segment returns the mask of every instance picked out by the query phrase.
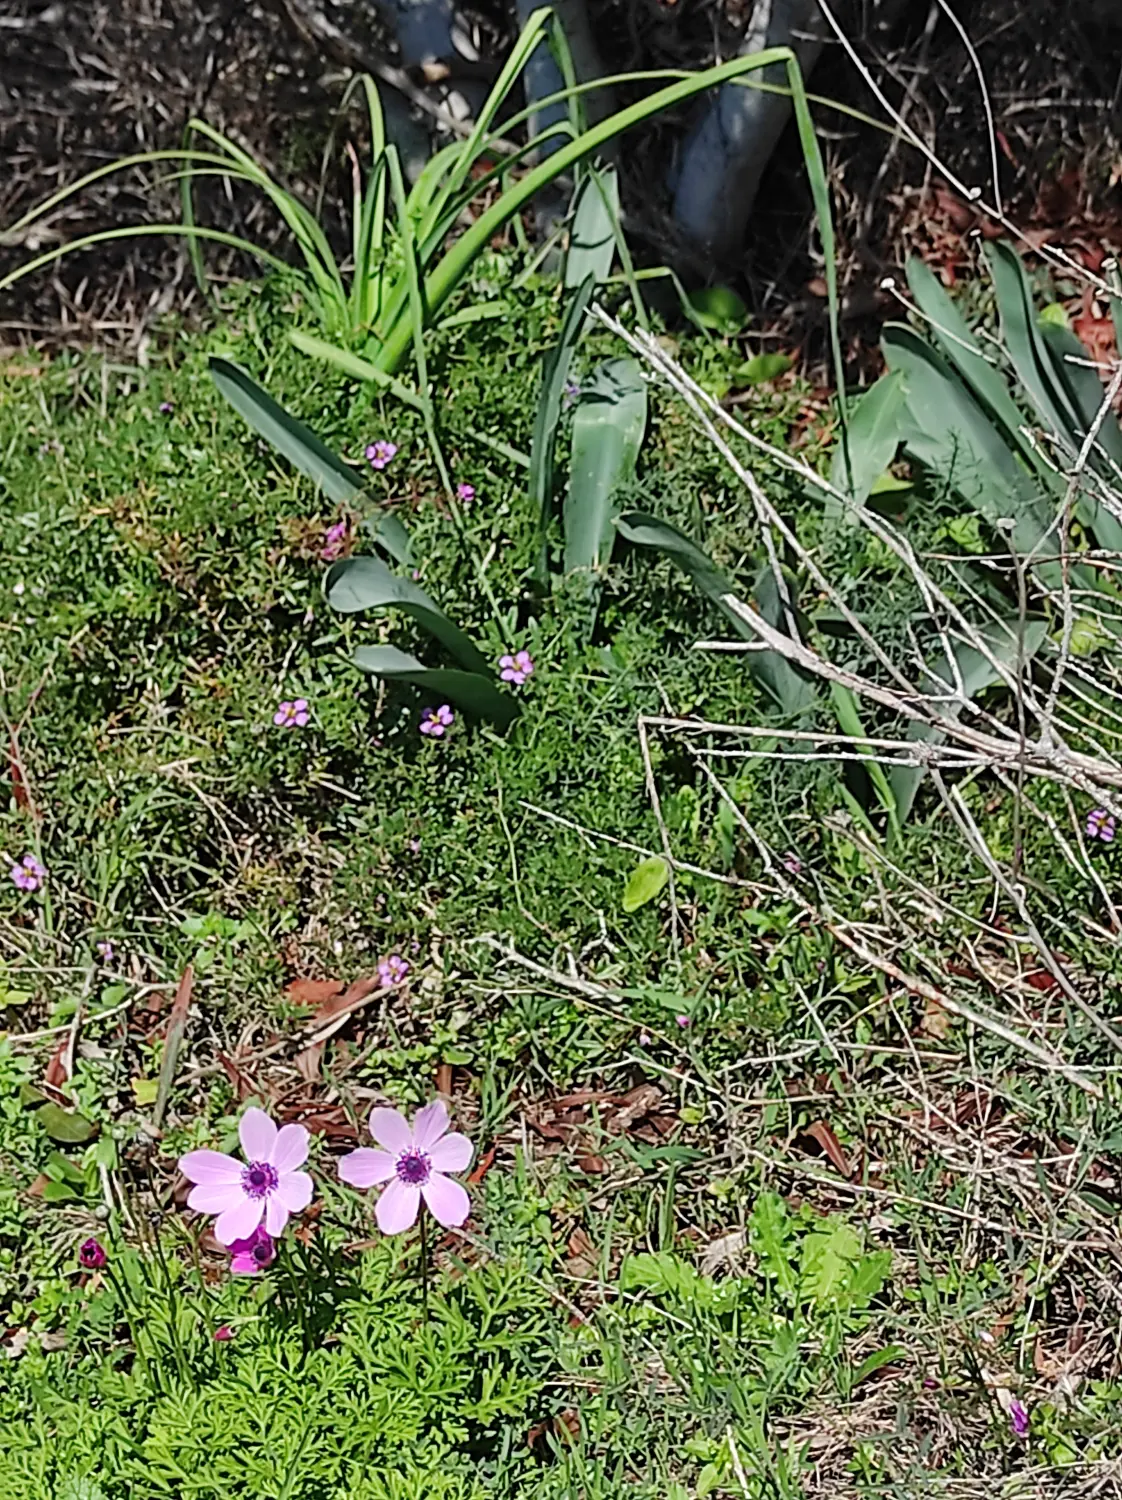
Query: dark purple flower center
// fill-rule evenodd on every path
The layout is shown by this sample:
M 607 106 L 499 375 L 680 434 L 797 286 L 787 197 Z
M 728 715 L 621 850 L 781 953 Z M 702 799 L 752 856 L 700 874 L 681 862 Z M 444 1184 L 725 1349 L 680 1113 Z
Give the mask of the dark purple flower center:
M 260 1240 L 252 1249 L 252 1257 L 257 1264 L 264 1266 L 270 1264 L 273 1258 L 273 1246 L 271 1240 Z
M 413 1149 L 400 1155 L 395 1166 L 397 1175 L 402 1182 L 412 1186 L 421 1186 L 428 1182 L 431 1172 L 431 1165 L 429 1157 L 419 1150 Z
M 242 1188 L 249 1198 L 259 1199 L 274 1191 L 278 1184 L 278 1174 L 271 1164 L 264 1162 L 250 1162 L 242 1174 Z

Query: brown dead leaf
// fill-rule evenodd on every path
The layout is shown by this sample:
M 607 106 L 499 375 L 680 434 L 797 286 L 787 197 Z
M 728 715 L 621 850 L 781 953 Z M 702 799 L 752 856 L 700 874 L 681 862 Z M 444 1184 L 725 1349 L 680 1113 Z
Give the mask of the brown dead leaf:
M 566 1263 L 566 1269 L 571 1276 L 578 1279 L 585 1279 L 591 1276 L 599 1264 L 599 1256 L 595 1246 L 586 1232 L 578 1227 L 571 1235 L 568 1242 L 568 1257 Z
M 824 1121 L 817 1121 L 807 1127 L 804 1133 L 818 1144 L 831 1163 L 846 1180 L 853 1174 L 845 1152 L 831 1127 Z
M 468 1176 L 467 1181 L 469 1185 L 478 1185 L 483 1179 L 493 1163 L 495 1158 L 495 1151 L 492 1147 L 481 1158 Z
M 290 982 L 285 988 L 285 996 L 293 1005 L 306 1005 L 320 1007 L 340 993 L 344 987 L 343 982 L 337 979 L 321 980 L 299 978 Z
M 945 1040 L 949 1033 L 953 1022 L 952 1016 L 935 996 L 925 996 L 919 1029 L 922 1034 L 938 1040 Z
M 68 1037 L 62 1037 L 56 1046 L 49 1060 L 44 1074 L 43 1081 L 49 1088 L 61 1088 L 67 1081 L 67 1073 L 65 1063 L 65 1058 L 68 1042 Z
M 603 1158 L 598 1155 L 590 1153 L 579 1157 L 576 1162 L 578 1169 L 588 1175 L 600 1175 L 606 1171 L 606 1164 Z
M 296 1054 L 293 1060 L 294 1064 L 302 1079 L 308 1083 L 314 1083 L 320 1076 L 322 1060 L 326 1042 L 314 1042 Z
M 716 1270 L 733 1270 L 742 1258 L 749 1241 L 748 1231 L 741 1229 L 724 1234 L 711 1241 L 702 1252 L 700 1262 L 700 1269 L 703 1275 L 712 1276 Z
M 622 1134 L 647 1115 L 662 1101 L 661 1091 L 653 1084 L 645 1083 L 630 1091 L 620 1102 L 620 1107 L 608 1122 L 607 1129 L 611 1134 Z
M 452 1066 L 446 1063 L 442 1063 L 437 1066 L 435 1083 L 436 1093 L 450 1097 L 452 1092 Z

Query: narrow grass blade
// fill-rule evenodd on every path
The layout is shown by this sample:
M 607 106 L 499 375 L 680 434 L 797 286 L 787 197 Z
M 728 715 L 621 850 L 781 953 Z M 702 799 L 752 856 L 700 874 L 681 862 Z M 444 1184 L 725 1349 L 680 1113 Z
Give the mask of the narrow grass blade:
M 586 571 L 586 595 L 592 597 L 597 591 L 610 558 L 616 533 L 613 523 L 613 504 L 618 493 L 634 478 L 647 420 L 647 388 L 637 361 L 621 357 L 602 364 L 584 384 L 573 418 L 572 444 L 569 487 L 564 506 L 564 572 Z
M 317 438 L 304 424 L 290 414 L 244 371 L 230 361 L 213 355 L 209 361 L 210 373 L 219 391 L 257 433 L 264 438 L 299 470 L 321 487 L 325 494 L 336 503 L 353 502 L 362 492 L 362 484 L 352 471 Z
M 1010 245 L 998 241 L 982 247 L 993 279 L 1001 327 L 1002 339 L 1020 386 L 1030 397 L 1049 435 L 1071 444 L 1078 417 L 1065 392 L 1053 379 L 1046 347 L 1038 329 L 1031 289 L 1022 262 Z
M 372 383 L 389 392 L 408 406 L 423 413 L 425 409 L 424 400 L 395 377 L 390 376 L 368 360 L 337 345 L 300 330 L 289 330 L 289 341 L 300 351 L 334 367 L 360 381 Z
M 434 706 L 446 701 L 477 717 L 487 719 L 502 728 L 508 727 L 521 713 L 521 708 L 514 699 L 500 691 L 490 679 L 473 673 L 448 669 L 426 667 L 414 657 L 392 646 L 360 647 L 353 655 L 354 664 L 360 669 L 384 680 L 406 682 L 428 693 Z
M 188 963 L 182 974 L 170 1013 L 157 1087 L 157 1093 L 153 1111 L 152 1122 L 155 1127 L 160 1125 L 173 1087 L 179 1055 L 184 1037 L 193 990 L 193 967 Z
M 396 575 L 379 559 L 367 555 L 338 560 L 329 570 L 324 581 L 324 594 L 330 606 L 343 614 L 394 608 L 408 615 L 441 644 L 467 671 L 489 677 L 493 672 L 488 662 L 465 634 L 457 628 L 425 591 L 412 582 Z
M 630 510 L 615 521 L 618 532 L 633 544 L 660 552 L 679 567 L 741 637 L 756 644 L 758 638 L 749 626 L 723 602 L 725 594 L 737 595 L 738 590 L 699 546 L 674 526 L 648 513 Z M 815 698 L 815 685 L 798 673 L 778 652 L 754 651 L 748 655 L 748 670 L 787 714 L 798 714 Z M 758 588 L 757 601 L 765 618 L 780 629 L 782 610 L 776 589 L 772 598 L 760 600 Z

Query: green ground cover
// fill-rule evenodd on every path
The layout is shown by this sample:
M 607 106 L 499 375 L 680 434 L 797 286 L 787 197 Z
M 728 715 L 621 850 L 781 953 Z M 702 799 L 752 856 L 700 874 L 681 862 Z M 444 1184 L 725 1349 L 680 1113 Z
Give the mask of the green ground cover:
M 47 869 L 41 889 L 0 895 L 5 1028 L 0 1054 L 1 1494 L 36 1500 L 453 1497 L 659 1497 L 954 1493 L 984 1476 L 999 1494 L 1078 1493 L 1116 1460 L 1116 1051 L 1008 933 L 1015 916 L 928 787 L 902 830 L 889 829 L 868 765 L 759 740 L 747 760 L 698 759 L 728 742 L 645 730 L 643 715 L 779 728 L 785 721 L 741 655 L 694 649 L 729 628 L 682 575 L 638 548 L 618 547 L 596 621 L 556 566 L 542 584 L 525 467 L 542 355 L 558 335 L 560 298 L 547 280 L 514 289 L 500 255 L 479 262 L 473 296 L 501 286 L 512 313 L 432 338 L 429 373 L 451 478 L 476 490 L 458 520 L 446 503 L 420 416 L 291 351 L 283 332 L 303 311 L 277 282 L 235 289 L 213 329 L 163 332 L 145 368 L 99 357 L 9 358 L 0 387 L 1 672 L 9 771 L 2 847 Z M 335 615 L 322 598 L 324 536 L 341 521 L 356 552 L 385 506 L 408 522 L 418 580 L 490 659 L 528 649 L 535 665 L 506 732 L 459 715 L 443 739 L 419 734 L 424 694 L 365 678 L 349 660 L 357 643 L 432 648 L 407 618 Z M 311 1125 L 317 1200 L 267 1277 L 238 1280 L 186 1210 L 175 1158 L 193 1147 L 231 1148 L 247 1101 Z M 337 1183 L 333 1163 L 378 1100 L 413 1108 L 440 1087 L 476 1148 L 469 1229 L 429 1245 L 377 1235 L 368 1202 Z M 1060 850 L 1055 830 L 1073 811 L 1062 786 L 1033 782 L 1029 817 L 1010 783 L 964 775 L 964 803 L 1031 893 L 1035 919 L 1091 1001 L 1109 995 L 1120 960 L 1103 901 L 1115 850 L 1093 848 L 1099 887 Z M 748 592 L 763 560 L 760 529 L 737 481 L 676 397 L 657 385 L 630 504 L 682 527 Z M 755 454 L 754 475 L 886 650 L 910 638 L 913 583 L 875 537 L 830 517 L 794 476 Z M 396 443 L 363 512 L 333 507 L 254 436 L 214 389 L 206 357 L 231 356 L 359 470 L 367 443 Z M 824 466 L 834 431 L 827 403 L 793 377 L 739 390 L 737 412 L 757 436 Z M 361 1006 L 313 1057 L 306 1042 L 328 982 L 361 980 L 393 953 L 411 965 L 407 983 Z M 985 540 L 950 493 L 908 492 L 908 533 L 919 548 L 977 553 Z M 838 919 L 864 944 L 1006 1021 L 1006 1035 L 951 1012 L 838 940 Z M 678 357 L 706 386 L 736 390 L 744 349 L 679 334 Z M 814 629 L 856 670 L 869 656 L 821 614 Z M 638 890 L 636 867 L 670 848 L 675 879 Z M 575 376 L 619 348 L 603 330 L 582 343 Z M 834 732 L 845 724 L 825 691 L 800 723 Z M 171 1000 L 188 964 L 194 986 L 181 1047 Z M 82 1272 L 75 1252 L 90 1234 L 106 1242 L 108 1267 Z M 278 705 L 301 699 L 309 722 L 278 727 Z M 822 603 L 802 576 L 800 608 Z

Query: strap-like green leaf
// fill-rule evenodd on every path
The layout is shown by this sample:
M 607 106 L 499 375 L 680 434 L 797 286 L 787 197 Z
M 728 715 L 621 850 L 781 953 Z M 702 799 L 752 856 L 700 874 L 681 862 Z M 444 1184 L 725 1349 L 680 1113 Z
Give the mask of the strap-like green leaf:
M 902 421 L 906 408 L 906 395 L 903 375 L 895 370 L 877 380 L 850 411 L 848 435 L 851 497 L 856 504 L 864 505 L 874 484 L 895 458 L 902 436 Z M 844 493 L 847 486 L 845 455 L 839 443 L 831 464 L 830 482 L 834 488 Z M 826 510 L 835 514 L 843 509 L 838 501 L 828 498 Z
M 368 556 L 357 556 L 338 561 L 329 569 L 324 584 L 325 595 L 331 607 L 343 613 L 395 608 L 412 617 L 450 653 L 467 671 L 489 677 L 493 674 L 487 661 L 469 639 L 439 608 L 427 593 L 411 581 L 397 576 L 379 559 Z
M 406 682 L 430 693 L 435 706 L 444 701 L 455 704 L 466 712 L 505 728 L 519 716 L 521 708 L 515 700 L 502 692 L 487 678 L 474 673 L 438 668 L 427 668 L 414 657 L 391 646 L 360 647 L 352 658 L 359 669 L 386 680 Z
M 593 595 L 609 562 L 616 532 L 613 523 L 613 504 L 620 490 L 634 477 L 647 419 L 647 388 L 637 361 L 620 357 L 603 363 L 583 385 L 578 405 L 574 413 L 569 487 L 563 513 L 565 539 L 564 566 L 566 573 L 587 570 L 587 594 Z
M 661 552 L 677 565 L 718 610 L 740 637 L 758 643 L 758 636 L 724 601 L 724 596 L 737 593 L 735 586 L 713 563 L 701 548 L 676 527 L 648 513 L 632 510 L 619 517 L 615 523 L 619 533 L 632 543 Z M 748 670 L 774 698 L 786 714 L 797 714 L 815 698 L 815 685 L 800 673 L 780 654 L 772 651 L 754 651 L 748 655 Z M 769 592 L 765 581 L 757 587 L 757 600 L 763 617 L 779 629 L 785 629 L 784 611 L 770 572 L 766 570 L 772 588 Z
M 563 396 L 574 350 L 580 339 L 585 313 L 595 284 L 591 274 L 569 299 L 557 343 L 543 359 L 542 382 L 532 437 L 529 482 L 529 499 L 538 516 L 543 541 L 549 518 L 553 485 L 553 452 L 557 426 L 560 418 Z
M 568 248 L 565 260 L 564 285 L 570 288 L 580 287 L 590 274 L 596 283 L 606 281 L 611 273 L 619 230 L 620 208 L 618 177 L 613 166 L 594 166 L 587 172 L 575 197 Z

